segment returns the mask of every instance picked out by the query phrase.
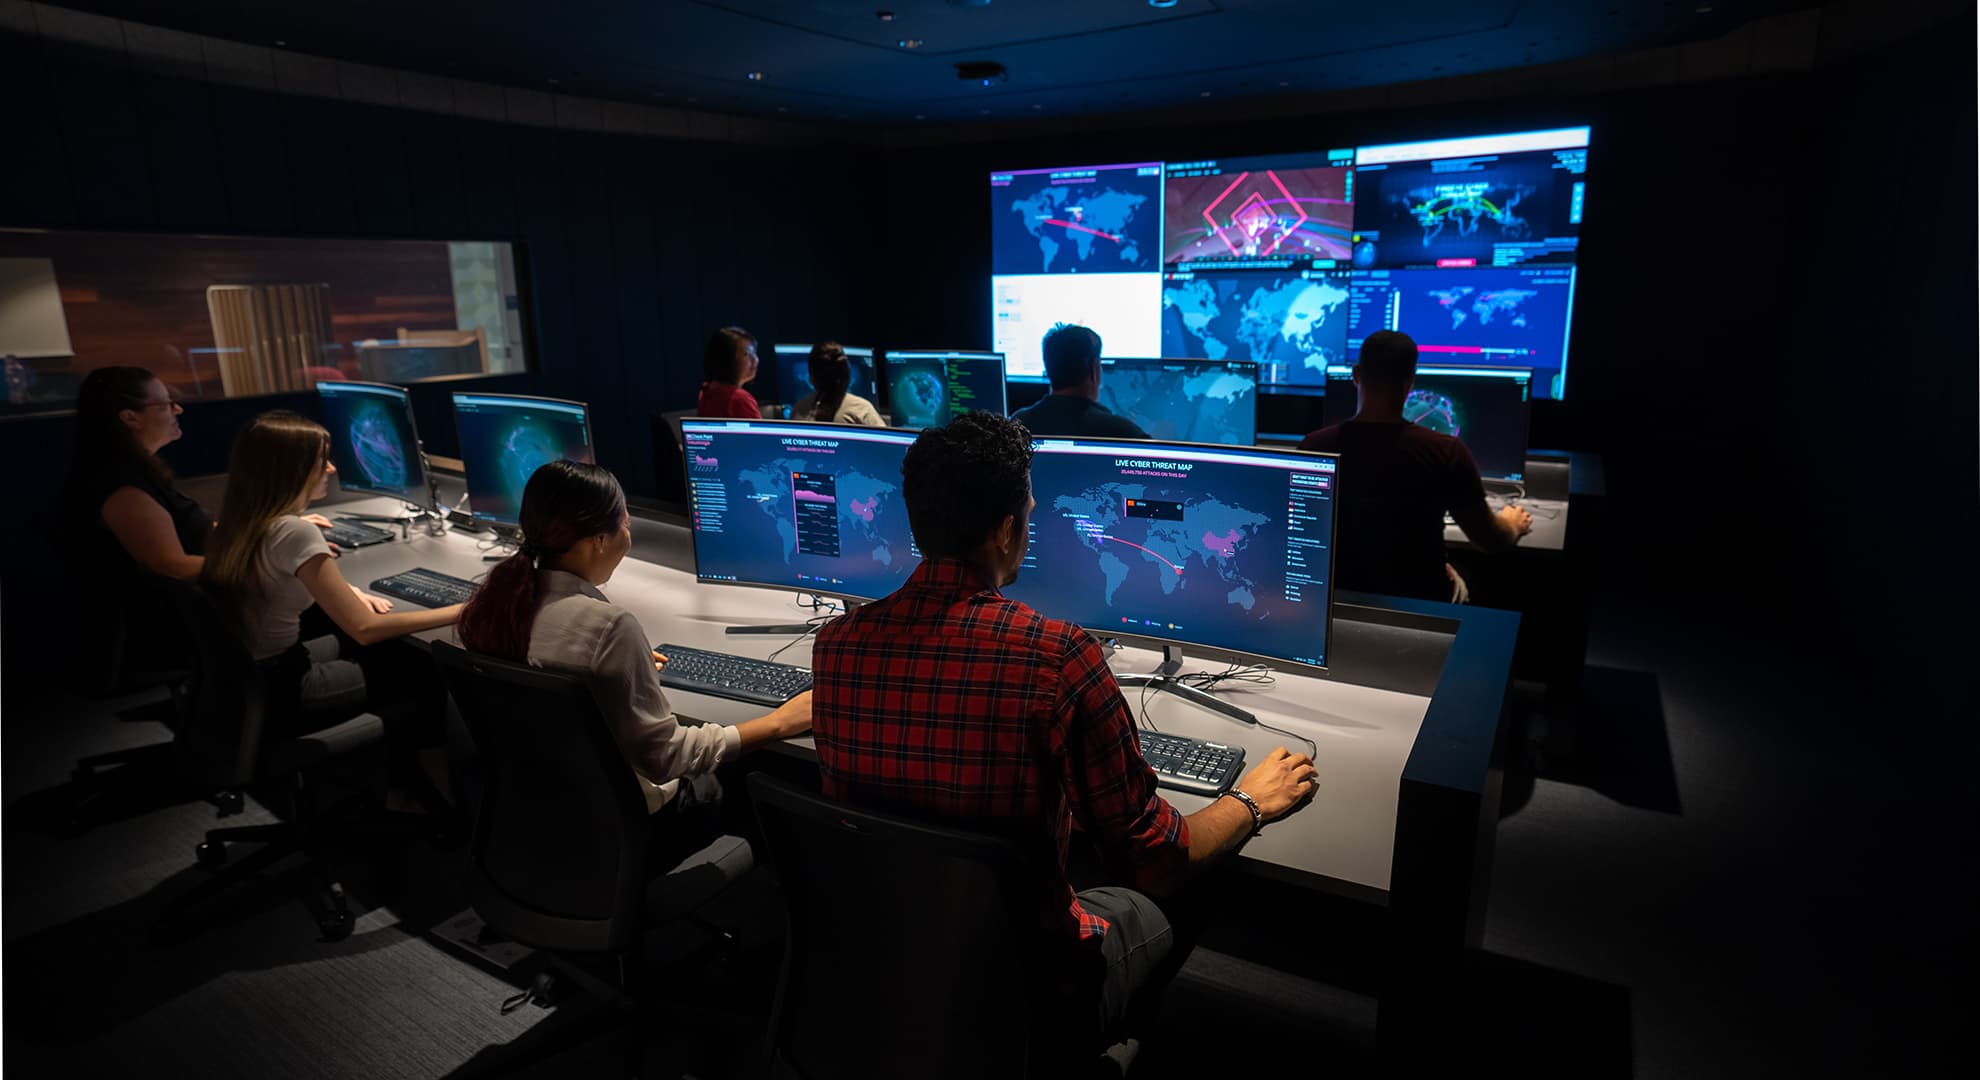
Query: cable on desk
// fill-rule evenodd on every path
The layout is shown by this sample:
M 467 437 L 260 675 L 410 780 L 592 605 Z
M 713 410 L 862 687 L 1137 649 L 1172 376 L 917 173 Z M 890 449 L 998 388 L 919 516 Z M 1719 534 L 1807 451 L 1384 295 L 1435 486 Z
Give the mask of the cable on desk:
M 767 659 L 773 661 L 784 652 L 809 637 L 837 616 L 838 611 L 826 614 L 813 616 L 807 622 L 807 629 L 802 633 L 797 635 L 771 653 Z

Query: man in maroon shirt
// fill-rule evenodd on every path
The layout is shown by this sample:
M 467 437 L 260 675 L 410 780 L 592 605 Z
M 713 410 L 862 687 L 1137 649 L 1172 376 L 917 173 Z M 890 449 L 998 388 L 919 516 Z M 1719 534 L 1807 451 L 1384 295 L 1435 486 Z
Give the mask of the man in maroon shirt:
M 759 369 L 756 338 L 743 328 L 731 326 L 716 331 L 707 342 L 704 352 L 704 378 L 695 413 L 699 417 L 761 419 L 760 405 L 750 392 L 742 388 L 755 377 Z
M 1169 921 L 1147 894 L 1166 895 L 1194 869 L 1229 853 L 1260 828 L 1305 804 L 1318 782 L 1310 758 L 1276 748 L 1226 795 L 1186 818 L 1157 793 L 1155 775 L 1139 751 L 1134 721 L 1098 642 L 1075 625 L 1052 619 L 1000 595 L 999 588 L 1015 581 L 1029 541 L 1031 435 L 1014 420 L 980 411 L 923 432 L 905 457 L 902 486 L 911 528 L 924 560 L 900 589 L 821 628 L 814 649 L 813 729 L 827 796 L 852 804 L 991 832 L 1039 846 L 1041 866 L 1057 868 L 1036 882 L 1041 934 L 1061 941 L 1070 961 L 1105 973 L 1081 989 L 1098 1003 L 1093 1035 L 1110 1036 L 1140 993 L 1155 991 L 1182 962 Z M 1073 891 L 1064 873 L 1073 823 L 1077 822 L 1111 873 L 1131 886 Z
M 1487 551 L 1509 548 L 1532 527 L 1531 513 L 1510 504 L 1495 515 L 1486 506 L 1480 473 L 1467 448 L 1455 437 L 1427 430 L 1405 419 L 1402 412 L 1415 378 L 1419 347 L 1407 334 L 1385 330 L 1371 333 L 1364 342 L 1353 376 L 1359 398 L 1358 412 L 1347 422 L 1309 433 L 1298 449 L 1340 453 L 1335 572 L 1338 587 L 1375 593 L 1447 601 L 1453 596 L 1452 580 L 1445 570 L 1444 517 L 1447 511 L 1473 542 Z

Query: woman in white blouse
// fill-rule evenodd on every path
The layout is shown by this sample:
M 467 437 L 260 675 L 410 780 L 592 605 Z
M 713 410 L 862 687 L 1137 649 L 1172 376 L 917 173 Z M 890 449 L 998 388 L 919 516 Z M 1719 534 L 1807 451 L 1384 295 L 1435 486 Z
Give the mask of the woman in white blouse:
M 792 409 L 791 419 L 879 427 L 887 423 L 870 401 L 849 391 L 853 371 L 844 349 L 835 342 L 825 342 L 813 346 L 808 358 L 808 372 L 814 391 L 798 401 Z
M 719 793 L 712 771 L 742 751 L 767 741 L 802 734 L 810 728 L 810 692 L 803 693 L 768 714 L 731 727 L 715 724 L 692 726 L 678 723 L 662 690 L 657 669 L 663 664 L 637 620 L 599 591 L 631 549 L 631 528 L 623 491 L 613 474 L 600 466 L 559 460 L 539 467 L 526 483 L 519 514 L 522 542 L 517 554 L 497 564 L 466 605 L 455 631 L 463 646 L 474 651 L 586 677 L 617 741 L 642 782 L 649 809 L 675 821 L 656 820 L 656 843 L 683 856 L 698 848 L 689 835 L 713 822 L 710 813 L 696 813 L 707 822 L 682 820 L 692 811 L 708 811 Z

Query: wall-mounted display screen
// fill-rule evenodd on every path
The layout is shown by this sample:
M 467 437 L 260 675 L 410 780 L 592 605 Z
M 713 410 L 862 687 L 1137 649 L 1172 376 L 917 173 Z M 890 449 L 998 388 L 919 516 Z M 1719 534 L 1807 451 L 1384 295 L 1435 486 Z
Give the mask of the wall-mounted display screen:
M 1039 341 L 1058 322 L 1085 324 L 1101 334 L 1106 354 L 1254 361 L 1261 393 L 1325 395 L 1328 367 L 1353 363 L 1368 331 L 1393 328 L 1415 336 L 1428 358 L 1463 364 L 1534 368 L 1534 397 L 1564 397 L 1579 236 L 1585 208 L 1589 128 L 1577 127 L 1250 157 L 1012 170 L 992 172 L 992 338 L 1014 381 L 1043 381 Z M 1150 262 L 1151 236 L 1159 236 L 1159 262 Z

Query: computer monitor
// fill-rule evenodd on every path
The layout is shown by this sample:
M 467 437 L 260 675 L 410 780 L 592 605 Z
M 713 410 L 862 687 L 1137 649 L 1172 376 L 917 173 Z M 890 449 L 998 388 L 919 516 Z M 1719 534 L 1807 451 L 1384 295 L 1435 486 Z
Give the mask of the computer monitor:
M 916 432 L 824 423 L 684 418 L 682 424 L 691 531 L 698 581 L 773 588 L 870 600 L 892 593 L 919 562 L 901 492 L 901 467 Z
M 1536 263 L 1572 263 L 1576 256 L 1583 213 L 1590 128 L 1580 127 L 1361 147 L 1355 153 L 1352 267 L 1356 269 L 1443 269 L 1508 267 Z
M 1124 359 L 1104 359 L 1099 400 L 1107 408 L 1136 422 L 1152 439 L 1247 446 L 1255 444 L 1258 364 L 1248 360 L 1154 359 Z
M 887 380 L 889 409 L 896 427 L 916 429 L 945 426 L 952 419 L 973 410 L 986 410 L 1002 415 L 1007 412 L 1004 358 L 1001 354 L 946 351 L 889 351 L 884 358 Z
M 812 345 L 778 344 L 773 346 L 776 367 L 775 388 L 777 399 L 788 405 L 796 403 L 813 391 L 808 365 Z M 848 391 L 869 401 L 876 401 L 875 392 L 876 382 L 872 348 L 845 346 L 844 351 L 853 372 Z
M 555 459 L 595 462 L 585 403 L 526 396 L 455 392 L 452 397 L 470 510 L 477 520 L 508 527 L 517 526 L 524 487 L 537 468 Z
M 379 383 L 336 381 L 316 383 L 323 422 L 331 437 L 331 455 L 341 488 L 390 496 L 423 506 L 430 502 L 409 395 L 405 388 Z
M 1577 267 L 1570 265 L 1534 265 L 1499 269 L 1373 270 L 1354 274 L 1346 344 L 1349 364 L 1357 361 L 1363 341 L 1374 331 L 1387 329 L 1405 332 L 1416 342 L 1425 362 L 1454 366 L 1523 367 L 1534 371 L 1533 391 L 1536 397 L 1559 399 L 1564 396 Z
M 1245 358 L 1258 362 L 1260 393 L 1316 396 L 1324 392 L 1326 367 L 1347 361 L 1352 274 L 1344 269 L 1229 269 L 1214 263 L 1171 270 L 1163 275 L 1161 306 L 1161 354 L 1168 357 Z
M 1031 474 L 1036 507 L 1030 520 L 1030 546 L 1016 582 L 1002 591 L 1049 616 L 1074 621 L 1099 636 L 1125 635 L 1263 657 L 1275 662 L 1321 669 L 1328 663 L 1337 457 L 1286 450 L 1071 438 L 1036 439 Z
M 1419 365 L 1412 390 L 1404 405 L 1404 417 L 1423 427 L 1459 438 L 1468 448 L 1483 478 L 1521 482 L 1528 448 L 1531 394 L 1534 374 L 1531 369 Z M 1337 366 L 1329 369 L 1330 388 L 1324 403 L 1323 424 L 1332 425 L 1351 419 L 1358 408 L 1351 367 Z

